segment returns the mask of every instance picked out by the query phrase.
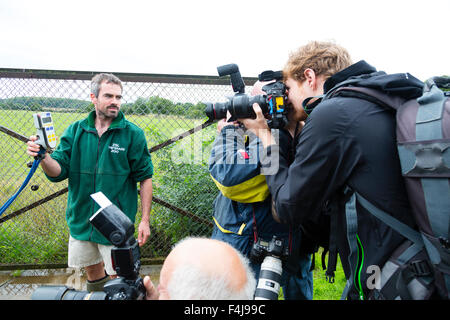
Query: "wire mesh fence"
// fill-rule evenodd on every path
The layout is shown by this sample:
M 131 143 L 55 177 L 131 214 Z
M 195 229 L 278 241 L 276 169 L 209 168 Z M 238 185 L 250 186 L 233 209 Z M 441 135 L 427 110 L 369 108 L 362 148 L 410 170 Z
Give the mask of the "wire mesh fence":
M 228 79 L 209 76 L 158 75 L 114 73 L 122 80 L 124 89 L 121 109 L 126 118 L 144 130 L 154 166 L 153 184 L 154 188 L 151 218 L 151 237 L 141 249 L 142 263 L 166 256 L 175 242 L 189 235 L 209 236 L 212 229 L 212 203 L 218 191 L 209 176 L 207 164 L 211 146 L 216 134 L 216 125 L 205 125 L 204 101 L 225 101 L 226 97 L 234 94 Z M 82 72 L 0 69 L 0 135 L 2 143 L 0 150 L 0 204 L 4 204 L 20 187 L 28 174 L 33 159 L 26 154 L 26 139 L 36 133 L 32 113 L 49 110 L 52 114 L 57 137 L 74 121 L 85 118 L 94 108 L 89 99 L 90 81 L 95 72 Z M 50 183 L 39 168 L 27 186 L 10 206 L 0 217 L 0 268 L 24 267 L 31 268 L 66 266 L 67 258 L 67 245 L 69 234 L 65 219 L 65 212 L 67 201 L 67 181 Z M 245 82 L 250 85 L 257 79 L 244 77 Z M 136 230 L 141 214 L 138 206 Z

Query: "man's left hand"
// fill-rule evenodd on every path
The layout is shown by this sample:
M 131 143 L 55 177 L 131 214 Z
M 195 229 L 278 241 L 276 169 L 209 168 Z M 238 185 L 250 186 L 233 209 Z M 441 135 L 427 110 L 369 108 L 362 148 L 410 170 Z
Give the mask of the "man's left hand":
M 147 241 L 150 236 L 150 229 L 149 222 L 147 221 L 141 221 L 138 228 L 138 240 L 139 246 L 143 246 Z

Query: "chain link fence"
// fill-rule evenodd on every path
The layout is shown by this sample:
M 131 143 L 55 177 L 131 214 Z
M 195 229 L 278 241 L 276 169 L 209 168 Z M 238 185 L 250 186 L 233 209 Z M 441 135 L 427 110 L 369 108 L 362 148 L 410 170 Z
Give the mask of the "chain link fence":
M 151 216 L 151 237 L 141 249 L 142 262 L 146 264 L 163 259 L 175 242 L 189 235 L 209 236 L 212 229 L 212 203 L 218 191 L 209 176 L 207 164 L 211 146 L 216 134 L 216 125 L 207 125 L 203 102 L 224 101 L 233 94 L 229 79 L 210 76 L 160 75 L 115 73 L 124 83 L 122 110 L 127 118 L 144 130 L 152 157 L 155 172 L 153 177 L 154 195 Z M 32 116 L 34 112 L 52 111 L 56 134 L 60 136 L 66 127 L 74 121 L 85 118 L 93 108 L 89 96 L 91 78 L 97 73 L 57 71 L 0 69 L 0 134 L 2 145 L 0 149 L 0 205 L 4 204 L 21 186 L 28 174 L 33 159 L 26 154 L 26 142 L 28 137 L 36 133 Z M 67 200 L 67 182 L 50 183 L 39 167 L 25 189 L 0 217 L 0 269 L 65 267 L 67 262 L 67 245 L 69 234 L 65 219 L 65 211 Z M 255 82 L 256 78 L 243 78 L 249 86 Z M 139 210 L 136 221 L 136 230 L 141 214 Z

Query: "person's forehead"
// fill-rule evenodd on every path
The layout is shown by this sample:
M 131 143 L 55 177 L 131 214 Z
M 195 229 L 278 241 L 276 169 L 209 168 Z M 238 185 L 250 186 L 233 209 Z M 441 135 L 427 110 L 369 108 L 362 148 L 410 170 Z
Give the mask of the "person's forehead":
M 103 81 L 100 85 L 100 87 L 99 92 L 106 93 L 108 93 L 121 94 L 122 90 L 122 88 L 117 84 L 111 82 Z
M 299 87 L 301 86 L 301 82 L 291 77 L 288 77 L 285 82 L 285 85 L 290 88 L 295 87 L 295 86 Z

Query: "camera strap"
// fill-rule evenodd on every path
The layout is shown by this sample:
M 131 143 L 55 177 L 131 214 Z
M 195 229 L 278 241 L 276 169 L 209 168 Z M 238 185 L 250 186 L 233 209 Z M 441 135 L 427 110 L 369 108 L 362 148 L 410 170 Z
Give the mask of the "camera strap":
M 109 276 L 107 275 L 105 275 L 105 276 L 99 279 L 90 281 L 91 280 L 86 280 L 86 288 L 88 292 L 101 291 L 103 291 L 104 285 L 110 280 L 111 280 Z
M 315 96 L 306 98 L 302 103 L 302 107 L 304 108 L 305 113 L 306 113 L 308 117 L 313 110 L 322 100 L 324 97 L 323 93 L 322 95 Z M 310 101 L 314 99 L 317 99 L 311 102 Z
M 254 241 L 256 244 L 258 237 L 257 226 L 256 222 L 255 211 L 253 204 L 252 205 L 253 222 L 253 235 Z
M 253 223 L 253 239 L 255 243 L 257 242 L 258 238 L 257 226 L 254 207 L 252 204 Z M 289 252 L 291 255 L 292 247 L 292 229 L 293 228 L 289 227 L 289 233 L 288 246 Z

